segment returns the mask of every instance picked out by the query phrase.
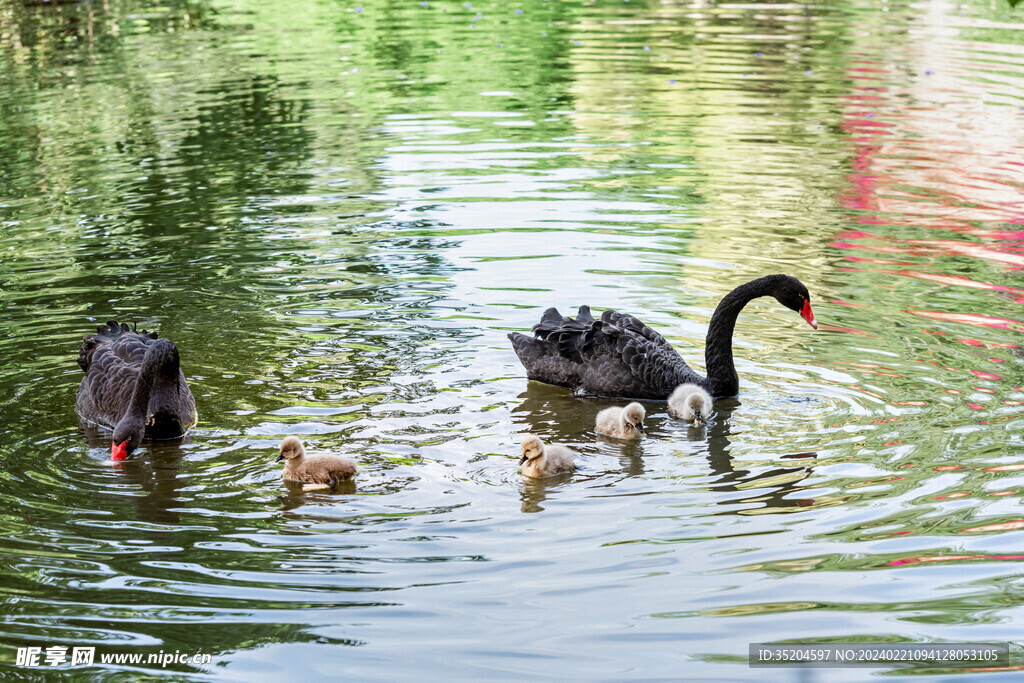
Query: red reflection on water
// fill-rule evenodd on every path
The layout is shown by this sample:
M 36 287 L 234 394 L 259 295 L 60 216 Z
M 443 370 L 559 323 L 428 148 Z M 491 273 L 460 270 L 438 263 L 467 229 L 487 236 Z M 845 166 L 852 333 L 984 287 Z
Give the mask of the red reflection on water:
M 990 373 L 978 370 L 971 370 L 970 372 L 975 375 L 979 378 L 988 380 L 997 381 L 1002 379 L 1000 376 Z
M 967 324 L 976 326 L 1011 330 L 1016 331 L 1024 331 L 1024 323 L 1011 319 L 967 313 L 950 313 L 934 311 L 910 310 L 904 310 L 903 312 L 921 317 L 948 322 Z
M 906 253 L 914 255 L 920 255 L 914 250 L 900 247 L 874 244 L 869 247 L 865 245 L 848 243 L 850 242 L 834 241 L 829 246 L 840 249 L 858 249 L 883 253 Z M 866 259 L 860 259 L 863 261 Z
M 867 390 L 862 388 L 857 385 L 853 385 L 851 388 L 854 390 L 869 396 L 880 399 L 886 398 L 883 395 L 873 392 Z
M 836 249 L 855 250 L 886 254 L 905 254 L 921 258 L 952 257 L 969 257 L 1003 264 L 1010 270 L 1024 269 L 1024 254 L 1016 253 L 1019 249 L 1016 245 L 1002 245 L 1002 250 L 979 242 L 943 239 L 900 239 L 881 234 L 856 233 L 856 239 L 865 241 L 855 243 L 844 240 L 851 233 L 842 233 L 829 245 Z M 880 265 L 887 265 L 894 262 L 883 263 L 862 257 L 856 260 L 863 262 L 874 262 Z M 918 276 L 915 270 L 900 274 L 914 277 Z M 998 285 L 981 288 L 1005 291 Z M 965 283 L 951 281 L 943 284 L 955 284 L 961 285 Z M 899 265 L 916 265 L 904 262 Z M 956 232 L 965 232 L 958 228 Z M 967 278 L 963 278 L 969 282 L 974 282 Z
M 881 265 L 916 265 L 913 261 L 897 261 L 853 256 L 846 256 L 845 259 L 849 261 L 867 263 Z M 854 246 L 849 244 L 849 248 L 857 248 Z
M 872 335 L 866 332 L 852 328 L 836 326 L 820 323 L 819 324 L 819 331 L 832 331 L 850 333 L 874 338 L 878 338 L 876 335 Z
M 861 60 L 846 67 L 851 86 L 845 97 L 842 125 L 853 147 L 846 191 L 839 197 L 842 205 L 859 213 L 853 218 L 866 229 L 846 231 L 836 236 L 834 248 L 878 254 L 902 254 L 931 260 L 937 257 L 966 257 L 977 262 L 997 263 L 1010 270 L 1024 269 L 1024 231 L 1011 224 L 1024 224 L 1024 203 L 1021 192 L 1022 151 L 1018 110 L 986 99 L 987 85 L 962 78 L 937 78 L 926 71 L 895 82 L 882 61 Z M 967 287 L 1009 294 L 1024 303 L 1024 289 L 973 281 L 967 277 L 906 270 L 892 273 L 948 286 Z M 914 313 L 935 319 L 1022 331 L 1020 322 L 977 315 L 957 319 L 946 313 Z M 880 258 L 845 256 L 850 261 L 884 266 L 899 263 Z M 922 229 L 937 233 L 934 239 L 900 237 L 905 225 L 917 237 Z M 867 226 L 888 226 L 874 232 Z M 943 232 L 958 239 L 944 239 Z
M 1020 529 L 1024 528 L 1024 519 L 1020 519 L 1010 521 L 979 526 L 961 529 L 959 533 L 978 533 L 994 531 L 1003 531 Z
M 934 556 L 915 556 L 891 561 L 887 564 L 890 566 L 901 566 L 934 562 L 941 562 L 971 560 L 990 560 L 1013 561 L 1024 560 L 1024 554 L 1000 555 L 977 555 L 956 555 Z
M 1006 421 L 1013 420 L 1017 419 L 1019 416 L 1015 414 L 1013 415 L 1007 415 L 990 420 L 979 420 L 977 424 L 994 424 Z
M 984 408 L 982 405 L 975 403 L 968 402 L 964 404 L 970 408 L 974 410 L 983 410 Z
M 960 286 L 978 289 L 1003 292 L 1018 295 L 1024 295 L 1024 290 L 1004 285 L 998 285 L 976 281 L 964 276 L 959 276 L 908 270 L 895 271 L 887 270 L 875 272 L 883 272 L 954 286 Z

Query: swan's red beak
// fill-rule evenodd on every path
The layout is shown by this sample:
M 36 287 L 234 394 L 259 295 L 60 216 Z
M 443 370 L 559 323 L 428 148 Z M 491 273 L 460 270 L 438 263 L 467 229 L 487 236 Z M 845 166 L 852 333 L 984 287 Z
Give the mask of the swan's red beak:
M 811 327 L 816 330 L 818 327 L 817 323 L 813 314 L 809 300 L 804 302 L 804 304 L 800 312 L 800 314 Z
M 127 457 L 127 440 L 120 444 L 112 443 L 111 452 L 113 462 L 114 461 L 124 461 Z

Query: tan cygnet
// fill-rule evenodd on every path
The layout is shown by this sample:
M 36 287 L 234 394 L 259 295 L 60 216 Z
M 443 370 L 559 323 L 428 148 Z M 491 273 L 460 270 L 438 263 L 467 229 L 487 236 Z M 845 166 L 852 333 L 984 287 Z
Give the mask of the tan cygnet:
M 682 384 L 677 387 L 670 396 L 668 400 L 669 413 L 684 420 L 692 420 L 698 423 L 702 423 L 711 415 L 713 400 L 711 396 L 707 391 L 695 384 Z
M 597 414 L 595 428 L 597 432 L 619 438 L 629 439 L 641 436 L 644 432 L 643 421 L 645 417 L 645 409 L 638 402 L 632 402 L 623 407 L 612 407 L 604 409 Z
M 575 471 L 576 467 L 574 461 L 575 453 L 567 447 L 556 445 L 545 445 L 536 435 L 528 434 L 523 439 L 521 443 L 522 456 L 520 460 L 523 475 L 531 477 L 546 477 L 565 472 Z
M 356 472 L 356 463 L 351 459 L 332 454 L 314 454 L 307 456 L 300 440 L 294 436 L 288 436 L 282 442 L 279 455 L 275 461 L 287 460 L 282 475 L 287 480 L 310 484 L 329 485 L 332 489 L 337 482 L 353 478 Z

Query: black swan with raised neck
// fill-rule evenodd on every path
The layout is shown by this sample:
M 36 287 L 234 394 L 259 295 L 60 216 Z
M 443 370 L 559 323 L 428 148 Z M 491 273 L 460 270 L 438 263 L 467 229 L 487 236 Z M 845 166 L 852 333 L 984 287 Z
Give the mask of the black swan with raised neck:
M 778 274 L 763 277 L 739 286 L 723 298 L 712 316 L 706 339 L 705 357 L 708 376 L 703 377 L 694 371 L 662 336 L 633 316 L 606 309 L 599 320 L 593 317 L 588 306 L 581 306 L 575 319 L 564 317 L 554 308 L 548 309 L 532 329 L 534 337 L 519 333 L 509 333 L 509 338 L 530 379 L 571 389 L 581 394 L 641 399 L 664 400 L 681 384 L 697 384 L 717 398 L 737 395 L 739 384 L 732 353 L 732 338 L 736 320 L 741 310 L 753 299 L 770 295 L 783 305 L 799 313 L 813 329 L 817 329 L 807 288 L 794 277 Z
M 182 372 L 177 348 L 171 340 L 157 338 L 157 334 L 130 328 L 127 324 L 108 321 L 106 327 L 97 327 L 97 334 L 85 336 L 79 351 L 78 364 L 85 373 L 77 393 L 76 411 L 87 420 L 113 429 L 112 460 L 123 460 L 145 440 L 167 440 L 181 437 L 197 421 L 196 405 Z

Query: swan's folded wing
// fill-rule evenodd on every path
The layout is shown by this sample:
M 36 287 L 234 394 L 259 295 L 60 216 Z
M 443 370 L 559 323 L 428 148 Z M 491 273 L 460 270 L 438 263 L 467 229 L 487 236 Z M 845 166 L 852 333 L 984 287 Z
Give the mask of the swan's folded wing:
M 133 389 L 138 377 L 138 366 L 126 363 L 105 345 L 101 345 L 94 353 L 86 374 L 79 387 L 76 400 L 76 410 L 86 419 L 112 428 L 126 411 L 130 401 Z
M 589 307 L 583 306 L 577 319 L 562 316 L 555 308 L 549 308 L 543 315 L 541 321 L 532 327 L 532 331 L 537 339 L 551 345 L 556 349 L 559 356 L 575 363 L 584 362 L 579 352 L 579 340 L 588 330 L 590 325 L 594 320 L 589 311 Z
M 655 346 L 674 350 L 672 346 L 657 332 L 632 315 L 620 313 L 613 310 L 607 310 L 602 315 L 601 320 L 616 327 L 625 333 L 642 337 Z
M 603 360 L 605 364 L 613 357 L 628 369 L 629 373 L 650 395 L 664 397 L 687 376 L 698 377 L 677 352 L 662 336 L 633 316 L 609 310 L 604 312 L 600 320 L 592 323 L 578 341 L 577 350 L 584 363 L 595 364 Z
M 115 356 L 125 363 L 140 363 L 146 352 L 146 348 L 150 341 L 157 339 L 157 334 L 149 332 L 144 329 L 140 331 L 132 329 L 126 324 L 111 320 L 104 326 L 98 326 L 96 334 L 85 336 L 79 350 L 78 363 L 82 370 L 88 373 L 89 369 L 97 358 L 111 354 Z

